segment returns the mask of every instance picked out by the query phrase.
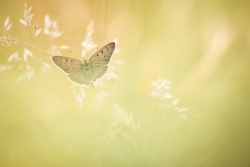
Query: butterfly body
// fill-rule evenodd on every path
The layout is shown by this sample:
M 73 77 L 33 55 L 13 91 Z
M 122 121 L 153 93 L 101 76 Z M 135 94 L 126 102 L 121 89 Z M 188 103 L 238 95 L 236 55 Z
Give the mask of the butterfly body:
M 115 48 L 115 44 L 116 43 L 112 42 L 105 46 L 94 53 L 89 59 L 89 60 L 84 59 L 83 61 L 73 58 L 61 56 L 52 56 L 52 62 L 65 73 L 67 74 L 69 79 L 73 82 L 81 85 L 85 85 L 89 86 L 90 83 L 95 81 L 100 78 L 107 72 L 109 63 L 110 61 Z
M 91 69 L 92 65 L 89 61 L 85 59 L 86 60 L 83 60 L 80 68 L 84 70 L 88 70 L 87 71 Z

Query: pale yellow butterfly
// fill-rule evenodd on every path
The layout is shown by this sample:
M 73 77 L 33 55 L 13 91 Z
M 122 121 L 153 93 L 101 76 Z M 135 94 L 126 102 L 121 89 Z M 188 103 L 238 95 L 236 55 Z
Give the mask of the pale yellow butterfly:
M 102 77 L 107 71 L 109 67 L 109 63 L 115 49 L 115 42 L 111 42 L 103 47 L 97 51 L 87 60 L 80 61 L 80 60 L 73 58 L 61 56 L 52 56 L 52 62 L 65 73 L 66 73 L 70 81 L 80 85 L 85 85 L 89 86 L 89 84 L 94 82 L 98 79 Z

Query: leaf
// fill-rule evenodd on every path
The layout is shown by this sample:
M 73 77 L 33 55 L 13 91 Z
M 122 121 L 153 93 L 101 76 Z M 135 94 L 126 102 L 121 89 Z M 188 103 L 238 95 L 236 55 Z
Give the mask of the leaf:
M 19 20 L 23 25 L 27 26 L 28 25 L 26 21 L 22 19 L 19 19 Z

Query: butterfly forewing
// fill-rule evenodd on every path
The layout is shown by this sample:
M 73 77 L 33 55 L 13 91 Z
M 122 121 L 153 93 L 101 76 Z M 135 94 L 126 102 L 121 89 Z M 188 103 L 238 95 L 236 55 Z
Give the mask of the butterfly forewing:
M 109 65 L 107 64 L 111 61 L 110 60 L 115 48 L 115 42 L 112 42 L 108 44 L 107 45 L 100 49 L 91 56 L 89 60 L 92 64 L 93 66 L 104 65 Z
M 90 75 L 89 77 L 86 71 L 82 69 L 79 69 L 75 71 L 69 75 L 68 76 L 69 79 L 74 82 L 81 85 L 86 84 L 88 86 L 90 82 Z
M 69 74 L 78 69 L 82 67 L 81 66 L 82 62 L 79 60 L 73 58 L 61 56 L 54 56 L 53 55 L 52 60 L 54 63 L 55 64 L 63 71 L 67 74 Z

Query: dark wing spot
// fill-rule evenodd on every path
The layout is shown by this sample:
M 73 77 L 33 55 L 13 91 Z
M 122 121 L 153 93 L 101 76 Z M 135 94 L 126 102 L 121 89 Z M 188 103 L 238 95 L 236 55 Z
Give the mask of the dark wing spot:
M 103 55 L 103 50 L 101 52 Z
M 96 55 L 99 56 L 99 54 Z

